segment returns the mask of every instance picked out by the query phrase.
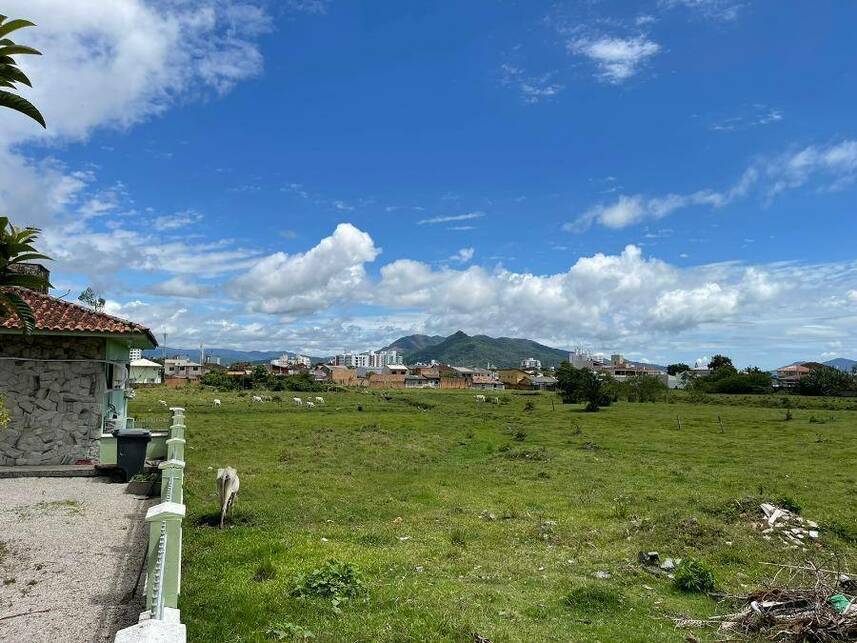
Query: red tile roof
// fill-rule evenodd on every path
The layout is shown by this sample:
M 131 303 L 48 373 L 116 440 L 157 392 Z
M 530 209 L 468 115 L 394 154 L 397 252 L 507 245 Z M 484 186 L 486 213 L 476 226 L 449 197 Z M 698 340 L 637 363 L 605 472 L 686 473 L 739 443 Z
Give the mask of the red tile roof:
M 79 305 L 44 294 L 20 288 L 14 288 L 33 310 L 36 321 L 36 334 L 69 333 L 77 333 L 113 335 L 143 335 L 153 347 L 157 346 L 157 341 L 149 329 L 141 325 L 101 312 L 97 312 Z M 22 329 L 21 323 L 15 315 L 0 318 L 0 329 Z

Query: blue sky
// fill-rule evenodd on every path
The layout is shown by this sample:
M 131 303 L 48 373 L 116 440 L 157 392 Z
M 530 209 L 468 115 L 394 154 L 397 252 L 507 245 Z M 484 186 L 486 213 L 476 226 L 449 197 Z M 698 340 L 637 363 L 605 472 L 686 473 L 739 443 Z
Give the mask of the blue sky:
M 90 283 L 103 292 L 112 312 L 169 332 L 171 344 L 299 350 L 319 355 L 344 348 L 377 348 L 403 334 L 464 332 L 529 337 L 555 346 L 588 348 L 662 362 L 727 352 L 739 363 L 771 367 L 798 359 L 857 355 L 857 262 L 854 255 L 857 164 L 857 51 L 849 31 L 857 16 L 854 4 L 805 5 L 717 0 L 667 0 L 634 3 L 574 2 L 363 3 L 310 0 L 272 3 L 222 0 L 75 2 L 19 0 L 6 11 L 40 24 L 18 38 L 44 51 L 40 59 L 23 60 L 36 88 L 30 94 L 50 123 L 46 134 L 13 113 L 0 114 L 0 199 L 13 220 L 42 227 L 58 291 L 76 293 Z

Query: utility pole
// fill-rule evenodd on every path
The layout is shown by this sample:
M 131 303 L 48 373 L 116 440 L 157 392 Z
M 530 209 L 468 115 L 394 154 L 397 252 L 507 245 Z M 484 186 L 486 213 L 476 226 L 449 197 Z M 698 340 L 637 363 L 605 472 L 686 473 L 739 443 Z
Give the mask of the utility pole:
M 167 334 L 166 329 L 163 333 L 163 339 L 162 356 L 165 363 L 166 358 L 167 338 Z

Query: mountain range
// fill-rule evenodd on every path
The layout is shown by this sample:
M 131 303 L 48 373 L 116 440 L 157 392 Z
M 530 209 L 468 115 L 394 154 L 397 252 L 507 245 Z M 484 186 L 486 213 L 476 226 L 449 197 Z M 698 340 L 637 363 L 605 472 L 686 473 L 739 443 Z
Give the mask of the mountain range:
M 286 351 L 246 351 L 214 347 L 205 349 L 205 355 L 219 357 L 222 364 L 226 366 L 238 362 L 252 362 L 266 363 L 285 354 L 293 356 L 297 353 Z M 192 361 L 199 362 L 201 358 L 201 352 L 199 348 L 194 349 L 167 347 L 158 347 L 160 348 L 142 351 L 145 358 L 160 358 L 164 356 L 170 357 L 181 356 L 186 357 Z M 313 363 L 328 361 L 328 357 L 310 357 Z

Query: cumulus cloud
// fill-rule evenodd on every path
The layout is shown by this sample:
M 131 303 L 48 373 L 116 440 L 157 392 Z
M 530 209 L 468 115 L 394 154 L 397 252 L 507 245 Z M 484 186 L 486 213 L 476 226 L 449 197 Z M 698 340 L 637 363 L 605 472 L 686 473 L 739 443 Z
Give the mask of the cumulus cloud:
M 251 310 L 260 312 L 286 314 L 304 313 L 326 309 L 336 301 L 347 301 L 359 298 L 366 285 L 365 263 L 373 261 L 382 252 L 375 246 L 371 236 L 350 224 L 344 223 L 337 226 L 332 235 L 321 240 L 316 246 L 304 253 L 291 255 L 281 252 L 262 258 L 250 270 L 234 279 L 228 286 L 235 297 L 246 300 Z
M 449 257 L 449 260 L 454 262 L 465 263 L 469 262 L 473 257 L 475 253 L 475 249 L 471 247 L 459 249 L 455 254 Z
M 621 195 L 613 202 L 595 205 L 574 220 L 563 225 L 563 229 L 570 232 L 583 232 L 595 223 L 616 230 L 648 220 L 657 220 L 684 209 L 698 206 L 722 208 L 755 192 L 764 202 L 769 202 L 777 195 L 787 190 L 795 189 L 816 181 L 822 189 L 836 190 L 851 184 L 857 179 L 857 140 L 846 140 L 829 145 L 812 145 L 774 157 L 754 161 L 734 184 L 723 190 L 704 189 L 689 193 L 670 193 L 659 196 L 648 196 L 641 194 Z
M 149 288 L 149 292 L 156 295 L 177 297 L 184 298 L 201 298 L 211 295 L 211 288 L 193 281 L 186 276 L 178 275 L 162 282 L 156 283 Z
M 570 53 L 587 57 L 595 64 L 598 71 L 598 77 L 604 81 L 613 84 L 620 84 L 638 73 L 647 62 L 661 50 L 660 45 L 641 35 L 634 37 L 626 38 L 607 36 L 602 36 L 595 38 L 583 37 L 574 39 L 566 45 Z

